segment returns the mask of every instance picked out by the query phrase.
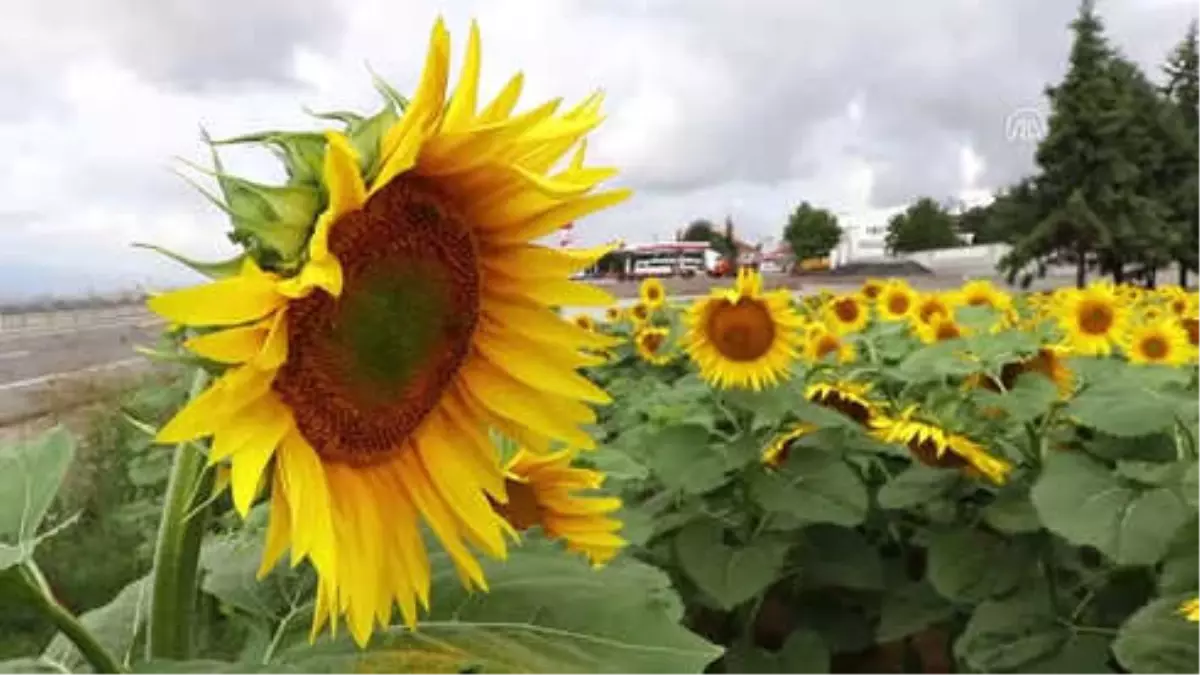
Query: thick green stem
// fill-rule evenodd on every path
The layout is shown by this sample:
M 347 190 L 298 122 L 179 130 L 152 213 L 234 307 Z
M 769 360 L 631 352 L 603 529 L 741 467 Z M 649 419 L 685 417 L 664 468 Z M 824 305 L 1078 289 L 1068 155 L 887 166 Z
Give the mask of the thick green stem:
M 208 508 L 198 508 L 205 498 L 203 483 L 211 481 L 211 475 L 205 469 L 205 456 L 195 442 L 186 442 L 177 445 L 167 488 L 154 557 L 152 595 L 147 644 L 148 658 L 182 660 L 190 657 L 192 621 L 195 607 L 200 546 L 207 523 Z M 208 383 L 207 373 L 198 369 L 192 383 L 189 401 L 199 395 Z
M 76 618 L 56 600 L 36 565 L 30 560 L 22 565 L 19 571 L 19 577 L 29 590 L 31 598 L 43 615 L 47 617 L 61 633 L 65 635 L 79 650 L 92 666 L 97 673 L 120 673 L 125 671 L 117 661 Z

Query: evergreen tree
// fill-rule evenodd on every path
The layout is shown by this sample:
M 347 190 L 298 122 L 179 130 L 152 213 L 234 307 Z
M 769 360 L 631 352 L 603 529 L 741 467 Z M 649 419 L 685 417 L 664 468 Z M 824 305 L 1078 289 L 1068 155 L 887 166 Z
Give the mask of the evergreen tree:
M 924 197 L 908 207 L 904 212 L 895 215 L 889 221 L 885 244 L 889 253 L 902 253 L 953 247 L 961 245 L 961 241 L 955 232 L 956 218 L 944 209 L 938 202 L 931 198 Z
M 1045 201 L 1054 206 L 1014 250 L 1032 259 L 1043 258 L 1064 247 L 1069 247 L 1077 266 L 1076 284 L 1082 286 L 1086 281 L 1088 259 L 1098 254 L 1102 244 L 1112 239 L 1105 207 L 1115 183 L 1132 170 L 1114 150 L 1118 133 L 1117 98 L 1108 67 L 1113 55 L 1103 33 L 1104 29 L 1091 0 L 1082 0 L 1078 17 L 1070 24 L 1074 35 L 1066 76 L 1060 84 L 1046 89 L 1052 107 L 1048 133 L 1037 149 L 1036 160 L 1041 172 L 1038 183 Z
M 791 214 L 783 232 L 783 239 L 789 244 L 797 261 L 827 257 L 840 240 L 842 232 L 835 215 L 824 209 L 814 207 L 807 202 L 802 202 Z
M 1179 285 L 1186 286 L 1188 272 L 1198 270 L 1197 250 L 1200 245 L 1198 234 L 1198 194 L 1197 167 L 1200 162 L 1200 131 L 1197 119 L 1200 97 L 1198 93 L 1197 24 L 1193 21 L 1183 39 L 1173 50 L 1164 69 L 1168 79 L 1163 91 L 1167 104 L 1174 113 L 1173 139 L 1169 142 L 1164 163 L 1163 176 L 1164 184 L 1170 188 L 1166 202 L 1168 209 L 1168 218 L 1175 235 L 1173 242 L 1173 258 L 1179 267 Z

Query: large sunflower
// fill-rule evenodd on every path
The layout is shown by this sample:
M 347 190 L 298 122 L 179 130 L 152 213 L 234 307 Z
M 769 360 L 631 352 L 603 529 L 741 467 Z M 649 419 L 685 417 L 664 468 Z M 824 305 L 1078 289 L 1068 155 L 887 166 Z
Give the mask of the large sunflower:
M 570 466 L 575 453 L 570 451 L 542 454 L 519 450 L 505 467 L 505 484 L 508 502 L 495 504 L 495 508 L 514 529 L 522 531 L 539 526 L 550 537 L 563 540 L 567 549 L 584 554 L 594 565 L 602 565 L 612 559 L 627 542 L 615 533 L 622 528 L 622 523 L 608 516 L 619 510 L 623 504 L 619 498 L 603 496 L 581 496 L 575 492 L 598 489 L 602 484 L 605 476 L 597 471 Z
M 598 96 L 559 116 L 556 101 L 512 116 L 523 83 L 519 74 L 481 111 L 476 104 L 480 59 L 479 34 L 473 24 L 458 87 L 446 101 L 450 37 L 438 19 L 418 88 L 402 114 L 391 113 L 373 134 L 329 132 L 315 136 L 318 162 L 308 165 L 324 204 L 294 265 L 248 260 L 238 275 L 152 298 L 150 308 L 175 324 L 219 328 L 187 343 L 192 352 L 232 366 L 158 432 L 158 442 L 175 443 L 212 436 L 211 462 L 230 461 L 235 508 L 246 515 L 266 471 L 270 494 L 270 514 L 262 570 L 269 570 L 290 547 L 293 562 L 309 559 L 319 575 L 313 633 L 344 615 L 356 642 L 366 643 L 376 623 L 389 625 L 394 602 L 409 626 L 429 600 L 430 573 L 421 526 L 422 519 L 449 553 L 466 585 L 487 588 L 475 551 L 503 558 L 510 526 L 491 504 L 506 502 L 505 474 L 485 429 L 492 426 L 540 452 L 559 439 L 577 448 L 594 446 L 580 426 L 596 419 L 587 403 L 604 404 L 609 396 L 574 371 L 599 360 L 583 350 L 605 348 L 612 340 L 560 318 L 550 306 L 608 305 L 613 299 L 597 289 L 567 280 L 571 273 L 590 264 L 605 251 L 567 252 L 531 244 L 569 221 L 625 200 L 627 191 L 591 192 L 613 170 L 583 167 L 583 138 L 601 121 Z M 550 170 L 576 145 L 574 160 L 557 174 Z
M 789 293 L 785 289 L 764 293 L 761 289 L 762 279 L 756 271 L 743 268 L 739 272 L 734 289 L 714 289 L 709 297 L 698 300 L 688 309 L 685 319 L 687 330 L 682 342 L 691 359 L 698 365 L 702 377 L 716 387 L 762 389 L 790 376 L 790 369 L 798 353 L 802 320 L 791 307 Z
M 990 454 L 977 443 L 966 437 L 949 431 L 919 418 L 915 406 L 906 409 L 896 418 L 879 416 L 872 422 L 873 434 L 882 441 L 906 446 L 915 459 L 926 465 L 938 468 L 967 470 L 979 473 L 997 484 L 1004 484 L 1012 468 L 1011 464 Z
M 1192 350 L 1187 332 L 1174 318 L 1164 317 L 1156 321 L 1143 323 L 1132 328 L 1123 341 L 1123 349 L 1129 361 L 1133 363 L 1178 366 L 1186 364 L 1191 357 Z
M 1059 323 L 1073 351 L 1087 355 L 1105 355 L 1111 353 L 1113 344 L 1124 332 L 1128 312 L 1112 283 L 1096 283 L 1084 289 L 1073 289 L 1066 291 L 1056 312 Z
M 954 307 L 956 298 L 951 295 L 945 295 L 934 292 L 922 293 L 918 295 L 915 308 L 911 317 L 915 326 L 932 324 L 936 318 L 954 318 Z

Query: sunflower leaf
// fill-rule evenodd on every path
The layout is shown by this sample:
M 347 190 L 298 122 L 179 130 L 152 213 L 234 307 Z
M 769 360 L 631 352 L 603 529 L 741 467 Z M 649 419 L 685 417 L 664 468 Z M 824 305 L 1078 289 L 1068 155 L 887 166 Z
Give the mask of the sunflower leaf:
M 1069 638 L 1069 630 L 1059 623 L 1048 600 L 1048 591 L 1040 585 L 1031 585 L 1001 600 L 988 600 L 977 605 L 964 630 L 956 640 L 953 647 L 956 657 L 976 672 L 992 672 L 1021 671 L 1025 665 L 1052 655 L 1060 649 Z
M 1113 655 L 1128 672 L 1149 673 L 1193 672 L 1199 658 L 1197 624 L 1187 620 L 1180 614 L 1179 608 L 1182 603 L 1195 597 L 1195 590 L 1187 594 L 1172 595 L 1154 600 L 1134 613 L 1121 627 L 1112 645 Z
M 62 484 L 75 452 L 75 439 L 64 427 L 58 426 L 31 441 L 0 447 L 0 504 L 4 505 L 0 513 L 0 572 L 29 558 L 42 536 L 42 525 Z
M 127 585 L 107 604 L 87 612 L 78 618 L 83 626 L 106 650 L 120 661 L 127 663 L 140 634 L 145 626 L 150 604 L 150 574 Z M 61 664 L 72 672 L 89 672 L 89 662 L 72 642 L 61 633 L 55 636 L 42 654 L 42 658 L 51 662 Z
M 869 504 L 866 487 L 854 469 L 838 456 L 821 452 L 790 453 L 785 464 L 777 470 L 756 472 L 749 480 L 750 497 L 766 512 L 788 515 L 809 523 L 827 523 L 845 526 L 855 526 L 865 519 Z
M 1032 567 L 1035 552 L 1021 540 L 996 536 L 977 530 L 957 528 L 935 532 L 928 543 L 928 579 L 932 586 L 948 600 L 966 603 L 975 603 L 1010 592 L 1021 582 L 1022 578 Z
M 597 571 L 585 561 L 540 538 L 529 538 L 503 562 L 484 563 L 491 591 L 473 593 L 463 589 L 447 555 L 433 554 L 433 607 L 414 633 L 398 626 L 376 634 L 366 649 L 360 649 L 345 636 L 308 646 L 306 638 L 277 652 L 271 670 L 341 672 L 466 672 L 539 673 L 594 672 L 700 672 L 723 653 L 721 649 L 680 626 L 683 608 L 665 573 L 625 555 Z
M 324 154 L 326 141 L 323 134 L 315 132 L 273 132 L 245 135 L 233 138 L 210 141 L 211 145 L 225 145 L 249 143 L 264 143 L 283 161 L 288 177 L 288 185 L 319 186 L 322 181 Z
M 756 539 L 740 546 L 729 546 L 723 540 L 724 529 L 717 521 L 706 520 L 692 523 L 681 530 L 674 539 L 674 549 L 680 568 L 719 608 L 728 610 L 748 601 L 772 583 L 782 570 L 790 543 L 786 540 L 767 537 Z

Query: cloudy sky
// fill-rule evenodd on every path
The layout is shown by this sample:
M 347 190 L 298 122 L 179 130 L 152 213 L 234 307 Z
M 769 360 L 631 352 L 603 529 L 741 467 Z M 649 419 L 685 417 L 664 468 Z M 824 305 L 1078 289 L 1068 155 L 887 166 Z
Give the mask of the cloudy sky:
M 471 17 L 479 19 L 483 38 L 485 96 L 518 70 L 526 72 L 525 106 L 563 95 L 570 103 L 604 88 L 609 118 L 590 144 L 592 160 L 622 168 L 620 182 L 636 189 L 634 200 L 577 226 L 579 242 L 663 239 L 694 217 L 731 218 L 747 238 L 777 236 L 789 210 L 802 198 L 870 223 L 919 195 L 977 201 L 1030 169 L 1034 145 L 1005 133 L 1008 120 L 1045 110 L 1043 87 L 1064 72 L 1073 0 L 556 0 L 5 0 L 5 21 L 0 24 L 0 146 L 8 152 L 0 167 L 0 297 L 176 284 L 192 277 L 151 253 L 129 248 L 132 241 L 154 242 L 193 256 L 213 258 L 229 253 L 223 216 L 174 173 L 181 158 L 205 162 L 200 127 L 219 137 L 267 129 L 317 128 L 303 108 L 375 110 L 380 102 L 371 86 L 368 65 L 405 92 L 413 90 L 434 16 L 445 16 L 458 63 Z M 1113 43 L 1153 73 L 1196 14 L 1194 0 L 1097 0 Z M 277 179 L 277 169 L 266 152 L 229 154 L 231 168 L 260 179 Z

